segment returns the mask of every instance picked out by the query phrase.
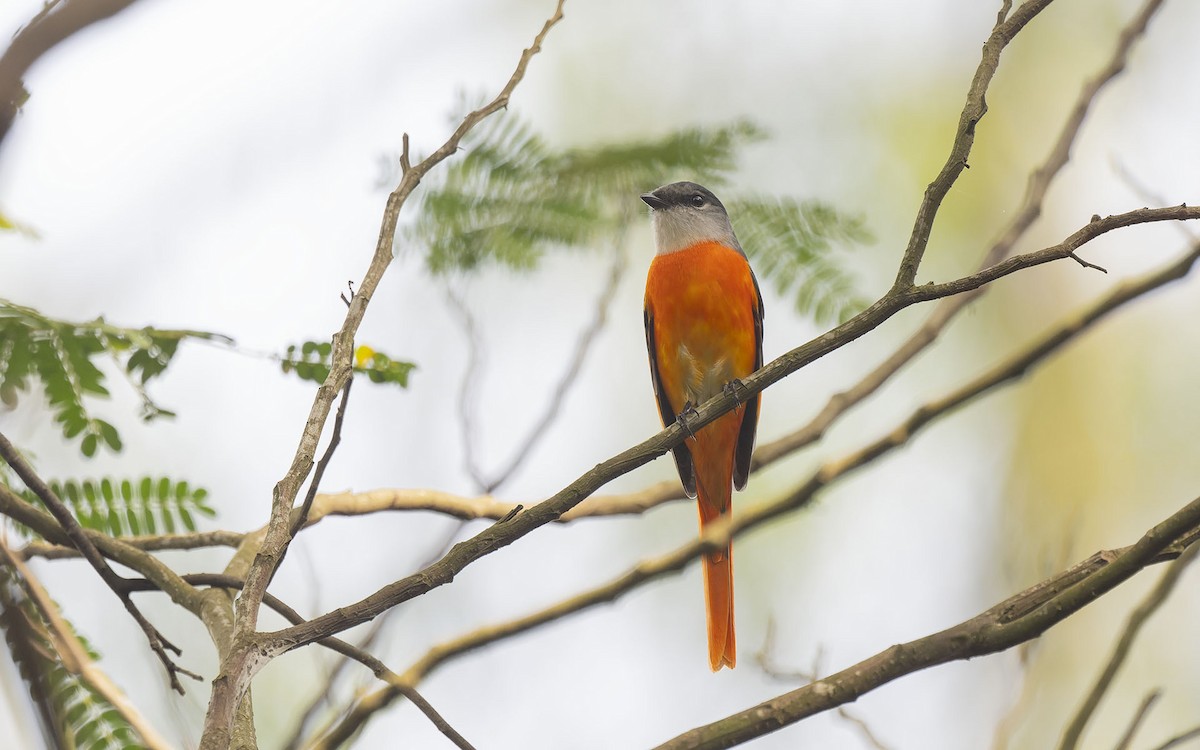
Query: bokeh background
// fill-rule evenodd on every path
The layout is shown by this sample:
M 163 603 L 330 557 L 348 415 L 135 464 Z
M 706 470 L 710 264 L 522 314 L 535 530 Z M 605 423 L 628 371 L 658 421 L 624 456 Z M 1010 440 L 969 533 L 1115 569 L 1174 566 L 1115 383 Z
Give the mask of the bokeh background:
M 32 96 L 0 153 L 0 207 L 40 235 L 0 234 L 0 296 L 60 318 L 221 331 L 253 353 L 330 335 L 345 313 L 337 294 L 366 268 L 387 192 L 379 186 L 407 131 L 417 153 L 442 143 L 462 102 L 494 94 L 553 7 L 551 0 L 328 3 L 146 0 L 54 50 L 25 79 Z M 773 628 L 772 660 L 781 670 L 836 671 L 889 646 L 954 624 L 1098 549 L 1123 545 L 1194 496 L 1200 486 L 1196 280 L 1187 278 L 1122 312 L 1019 383 L 930 428 L 904 449 L 824 493 L 818 504 L 737 542 L 739 668 L 712 676 L 707 667 L 699 571 L 695 566 L 601 606 L 458 660 L 434 673 L 420 688 L 456 728 L 481 748 L 645 747 L 799 685 L 764 672 L 753 659 Z M 939 168 L 999 2 L 926 0 L 899 3 L 570 1 L 511 105 L 556 145 L 583 147 L 750 118 L 770 136 L 744 150 L 728 196 L 754 192 L 823 200 L 864 217 L 877 241 L 845 256 L 868 296 L 887 289 L 924 187 Z M 419 364 L 408 391 L 359 384 L 325 490 L 425 487 L 472 495 L 456 402 L 469 348 L 446 288 L 467 299 L 486 349 L 470 439 L 484 469 L 502 466 L 539 411 L 604 284 L 612 249 L 551 254 L 534 273 L 499 271 L 448 281 L 430 278 L 416 250 L 403 248 L 372 304 L 358 340 Z M 208 526 L 249 531 L 265 522 L 271 489 L 291 461 L 314 387 L 282 374 L 270 359 L 188 344 L 151 394 L 179 418 L 141 425 L 137 400 L 112 372 L 113 399 L 96 408 L 122 430 L 126 451 L 89 460 L 65 444 L 37 397 L 0 414 L 3 430 L 51 477 L 164 474 L 208 487 L 221 515 Z M 1050 747 L 1095 677 L 1127 612 L 1160 574 L 1155 570 L 1120 588 L 1026 649 L 921 672 L 869 694 L 850 707 L 889 748 Z M 1055 243 L 1095 215 L 1198 200 L 1200 5 L 1170 0 L 1131 57 L 1129 70 L 1101 96 L 1024 250 Z M 1059 0 L 1006 51 L 970 163 L 941 213 L 920 280 L 943 280 L 969 271 L 1019 203 L 1029 169 L 1043 157 L 1083 81 L 1101 66 L 1136 2 Z M 777 497 L 819 464 L 879 435 L 914 407 L 978 373 L 1123 278 L 1170 258 L 1188 241 L 1175 226 L 1116 232 L 1086 249 L 1108 276 L 1063 261 L 1003 280 L 875 400 L 849 415 L 822 443 L 759 474 L 735 501 L 743 507 Z M 543 530 L 491 556 L 393 616 L 377 654 L 398 672 L 442 639 L 549 604 L 691 539 L 696 525 L 691 505 L 679 502 L 635 518 L 590 521 Z M 645 365 L 640 293 L 653 242 L 641 218 L 627 233 L 628 264 L 612 313 L 555 425 L 500 496 L 534 502 L 659 428 Z M 327 521 L 300 536 L 271 590 L 308 616 L 353 601 L 412 571 L 457 524 L 423 512 Z M 1110 747 L 1149 689 L 1165 691 L 1139 736 L 1146 748 L 1196 723 L 1200 696 L 1195 572 L 1149 626 L 1087 735 L 1088 746 Z M 71 620 L 104 656 L 102 664 L 171 741 L 194 747 L 208 696 L 207 683 L 175 697 L 126 616 L 80 562 L 34 563 Z M 913 309 L 765 393 L 760 443 L 792 431 L 892 349 L 928 312 Z M 280 747 L 333 661 L 312 647 L 272 662 L 254 683 L 261 746 Z M 855 725 L 831 712 L 757 741 L 756 748 L 868 748 Z M 448 745 L 413 707 L 401 702 L 368 724 L 359 747 Z M 0 745 L 34 748 L 40 741 L 15 668 L 0 658 Z M 183 664 L 212 678 L 216 659 L 201 625 L 147 594 L 148 615 L 187 650 Z M 769 360 L 822 331 L 768 290 L 765 353 Z M 664 458 L 606 487 L 629 491 L 675 475 Z M 180 570 L 220 570 L 227 550 L 165 554 Z M 0 7 L 0 29 L 10 35 L 41 7 L 37 0 L 13 0 Z M 363 669 L 334 696 L 376 687 Z

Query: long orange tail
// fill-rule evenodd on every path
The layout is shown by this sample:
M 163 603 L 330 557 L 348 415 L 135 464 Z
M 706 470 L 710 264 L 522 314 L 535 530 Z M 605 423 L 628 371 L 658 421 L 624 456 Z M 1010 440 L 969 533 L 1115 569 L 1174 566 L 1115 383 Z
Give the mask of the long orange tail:
M 732 489 L 732 476 L 735 446 L 740 426 L 743 406 L 700 430 L 689 443 L 696 473 L 699 516 L 701 533 L 708 524 L 729 513 Z M 732 547 L 731 543 L 723 550 L 706 555 L 703 562 L 710 664 L 714 672 L 725 666 L 732 668 L 736 665 L 736 647 L 734 621 Z

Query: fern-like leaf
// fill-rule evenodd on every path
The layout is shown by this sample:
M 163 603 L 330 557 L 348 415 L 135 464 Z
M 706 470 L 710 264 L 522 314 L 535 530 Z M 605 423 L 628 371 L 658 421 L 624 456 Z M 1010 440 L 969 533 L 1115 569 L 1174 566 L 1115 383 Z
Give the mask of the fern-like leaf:
M 519 270 L 532 268 L 547 249 L 590 246 L 627 225 L 637 205 L 635 195 L 661 183 L 669 175 L 684 175 L 716 185 L 722 183 L 734 167 L 737 148 L 762 136 L 752 124 L 741 122 L 725 127 L 685 129 L 660 138 L 585 149 L 555 150 L 513 114 L 507 114 L 493 119 L 470 140 L 463 157 L 449 165 L 440 181 L 422 195 L 416 219 L 404 234 L 405 239 L 427 251 L 426 263 L 431 273 L 471 272 L 496 264 Z
M 217 511 L 210 505 L 206 488 L 191 486 L 188 482 L 162 478 L 143 477 L 139 479 L 116 479 L 112 478 L 53 480 L 48 483 L 83 527 L 112 536 L 139 536 L 197 531 L 196 516 L 214 517 Z M 44 508 L 39 498 L 29 490 L 19 490 L 18 494 L 35 507 Z M 28 528 L 13 523 L 16 533 L 28 537 L 35 536 Z
M 843 214 L 827 204 L 813 201 L 800 202 L 790 199 L 750 198 L 731 201 L 728 208 L 737 236 L 760 277 L 773 283 L 780 294 L 794 297 L 797 311 L 822 323 L 842 322 L 865 307 L 869 302 L 857 292 L 853 277 L 834 256 L 835 246 L 857 244 L 872 241 L 861 217 Z
M 9 652 L 28 687 L 45 733 L 53 746 L 109 750 L 143 747 L 139 735 L 114 706 L 77 676 L 66 670 L 56 656 L 47 625 L 40 613 L 14 579 L 12 569 L 0 566 L 0 624 Z M 94 661 L 100 658 L 84 639 L 72 633 Z
M 145 383 L 164 372 L 183 339 L 217 340 L 231 344 L 232 340 L 218 334 L 200 331 L 122 328 L 110 325 L 102 319 L 81 323 L 53 319 L 33 309 L 0 299 L 0 402 L 11 408 L 16 406 L 21 393 L 29 391 L 34 381 L 40 381 L 52 411 L 66 439 L 79 439 L 81 452 L 90 457 L 103 445 L 115 452 L 122 449 L 119 433 L 111 423 L 93 415 L 89 407 L 89 400 L 109 396 L 104 375 L 95 362 L 101 357 L 114 357 L 132 378 L 143 403 L 143 417 L 147 420 L 174 414 L 151 401 L 144 389 Z

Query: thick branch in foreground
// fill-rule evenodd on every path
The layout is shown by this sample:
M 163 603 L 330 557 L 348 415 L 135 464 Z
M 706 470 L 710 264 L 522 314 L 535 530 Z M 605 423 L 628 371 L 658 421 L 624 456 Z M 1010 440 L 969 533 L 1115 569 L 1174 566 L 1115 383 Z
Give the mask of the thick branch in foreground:
M 114 15 L 131 5 L 135 0 L 47 0 L 44 9 L 12 38 L 11 43 L 0 58 L 0 143 L 6 138 L 26 93 L 22 83 L 23 75 L 48 51 L 80 30 Z
M 1039 636 L 1057 624 L 1151 564 L 1178 557 L 1190 544 L 1195 544 L 1200 525 L 1200 497 L 1149 530 L 1136 544 L 1111 552 L 1099 552 L 1069 570 L 999 604 L 972 619 L 935 634 L 895 646 L 835 674 L 708 725 L 691 730 L 659 746 L 656 750 L 712 750 L 730 747 L 774 731 L 808 717 L 857 700 L 859 696 L 907 674 L 938 665 L 999 652 Z
M 1168 569 L 1155 587 L 1131 614 L 1104 668 L 1079 709 L 1065 730 L 1059 746 L 1060 750 L 1075 750 L 1087 724 L 1105 694 L 1114 682 L 1117 673 L 1129 654 L 1133 644 L 1142 627 L 1167 599 L 1187 566 L 1191 564 L 1200 552 L 1200 544 L 1194 544 L 1185 551 Z

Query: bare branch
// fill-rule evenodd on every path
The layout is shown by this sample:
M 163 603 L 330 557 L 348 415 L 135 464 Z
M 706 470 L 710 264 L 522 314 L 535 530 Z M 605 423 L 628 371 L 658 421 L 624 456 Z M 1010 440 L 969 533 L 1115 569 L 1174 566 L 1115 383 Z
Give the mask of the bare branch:
M 299 511 L 291 522 L 290 535 L 294 537 L 298 530 L 305 525 L 324 474 L 341 440 L 341 434 L 353 379 L 352 375 L 347 378 L 342 390 L 341 399 L 337 410 L 329 444 L 317 465 L 310 484 L 309 489 Z
M 1169 750 L 1172 748 L 1177 747 L 1193 739 L 1200 738 L 1200 726 L 1191 729 L 1173 737 L 1162 744 L 1155 747 L 1153 750 Z
M 445 142 L 429 156 L 404 171 L 399 184 L 388 196 L 374 253 L 341 327 L 333 337 L 330 372 L 317 393 L 292 463 L 287 472 L 274 489 L 268 526 L 251 564 L 235 609 L 235 645 L 223 654 L 220 674 L 214 680 L 201 743 L 201 748 L 220 748 L 229 745 L 235 712 L 253 674 L 264 662 L 254 645 L 259 606 L 266 589 L 292 538 L 289 519 L 300 485 L 312 470 L 315 451 L 335 397 L 351 374 L 353 358 L 353 340 L 371 299 L 392 259 L 394 239 L 400 210 L 424 175 L 455 152 L 464 136 L 479 123 L 508 104 L 509 98 L 551 29 L 562 18 L 563 0 L 558 0 L 554 12 L 535 37 L 532 45 L 523 52 L 509 80 L 491 102 L 469 113 Z
M 1006 18 L 998 22 L 983 47 L 982 59 L 969 88 L 950 153 L 938 176 L 928 186 L 917 213 L 913 230 L 903 256 L 892 291 L 899 292 L 911 286 L 914 282 L 931 234 L 936 214 L 947 194 L 968 162 L 975 135 L 975 128 L 987 111 L 985 96 L 988 87 L 999 65 L 1000 55 L 1009 42 L 1040 12 L 1050 4 L 1051 0 L 1027 0 L 1010 15 L 1002 8 Z
M 1173 563 L 1169 566 L 1156 586 L 1132 612 L 1103 670 L 1079 709 L 1065 730 L 1059 745 L 1060 750 L 1075 750 L 1088 722 L 1105 694 L 1111 686 L 1118 671 L 1128 656 L 1134 642 L 1143 626 L 1167 599 L 1184 571 L 1200 552 L 1200 545 L 1193 545 Z
M 505 639 L 602 603 L 610 602 L 629 590 L 680 569 L 707 550 L 722 548 L 734 535 L 810 503 L 818 490 L 909 441 L 921 428 L 999 386 L 1012 381 L 1122 305 L 1187 274 L 1200 257 L 1200 243 L 1195 244 L 1186 255 L 1139 279 L 1127 281 L 1061 326 L 1012 357 L 937 401 L 925 404 L 880 439 L 839 460 L 829 461 L 793 492 L 773 502 L 749 509 L 732 523 L 715 524 L 703 537 L 660 557 L 649 559 L 617 578 L 538 611 L 512 620 L 484 627 L 435 646 L 403 673 L 403 679 L 414 685 L 445 662 L 499 640 Z M 386 687 L 361 699 L 328 737 L 348 737 L 376 711 L 387 705 L 397 695 L 393 688 Z M 1111 560 L 1094 558 L 1051 581 L 1065 587 L 1086 577 Z M 1012 599 L 1014 606 L 1027 597 L 1028 602 L 1044 600 L 1046 593 L 1039 585 Z M 1194 537 L 1187 537 L 1182 542 L 1189 545 Z
M 557 416 L 565 399 L 577 380 L 585 360 L 593 345 L 607 323 L 609 310 L 628 264 L 623 248 L 623 234 L 615 243 L 614 257 L 605 287 L 598 298 L 593 319 L 578 338 L 571 359 L 555 387 L 542 414 L 513 454 L 507 465 L 498 472 L 486 485 L 480 488 L 485 493 L 493 493 L 518 469 L 531 454 L 538 441 L 542 439 Z
M 181 550 L 190 550 L 221 546 L 228 547 L 237 547 L 245 537 L 243 533 L 221 530 L 190 533 L 126 537 L 122 541 L 131 547 L 144 551 Z M 50 560 L 76 558 L 81 554 L 72 547 L 37 541 L 31 541 L 17 551 L 25 560 L 37 557 Z
M 1037 637 L 1149 565 L 1182 552 L 1183 536 L 1194 540 L 1200 529 L 1200 498 L 1196 499 L 1145 533 L 1137 543 L 1117 551 L 1096 554 L 1079 565 L 947 630 L 890 648 L 840 672 L 713 723 L 689 731 L 659 746 L 658 750 L 725 748 L 755 738 L 854 700 L 869 691 L 905 675 L 937 665 L 998 652 Z
M 1114 750 L 1128 750 L 1129 746 L 1149 711 L 1161 696 L 1161 690 L 1155 689 L 1150 692 L 1143 700 L 1133 717 L 1125 732 L 1114 747 Z
M 77 676 L 91 689 L 109 703 L 140 736 L 144 744 L 153 750 L 167 750 L 171 746 L 140 713 L 134 705 L 125 695 L 92 660 L 62 616 L 57 606 L 36 577 L 20 558 L 9 549 L 4 538 L 0 534 L 0 560 L 15 571 L 18 582 L 47 625 L 49 638 L 64 669 Z
M 61 0 L 47 3 L 42 11 L 15 35 L 11 43 L 0 58 L 0 143 L 5 139 L 26 95 L 22 80 L 28 70 L 45 54 L 60 43 L 84 28 L 115 15 L 132 4 L 134 0 Z
M 4 435 L 0 433 L 0 455 L 31 491 L 35 493 L 51 513 L 73 545 L 97 572 L 106 585 L 118 596 L 125 608 L 142 630 L 151 648 L 166 669 L 171 686 L 177 692 L 183 695 L 184 689 L 179 680 L 179 674 L 200 680 L 198 675 L 176 664 L 167 651 L 181 656 L 182 651 L 162 635 L 145 617 L 128 596 L 127 580 L 120 576 L 111 568 L 75 518 L 53 491 L 37 474 L 16 448 Z

